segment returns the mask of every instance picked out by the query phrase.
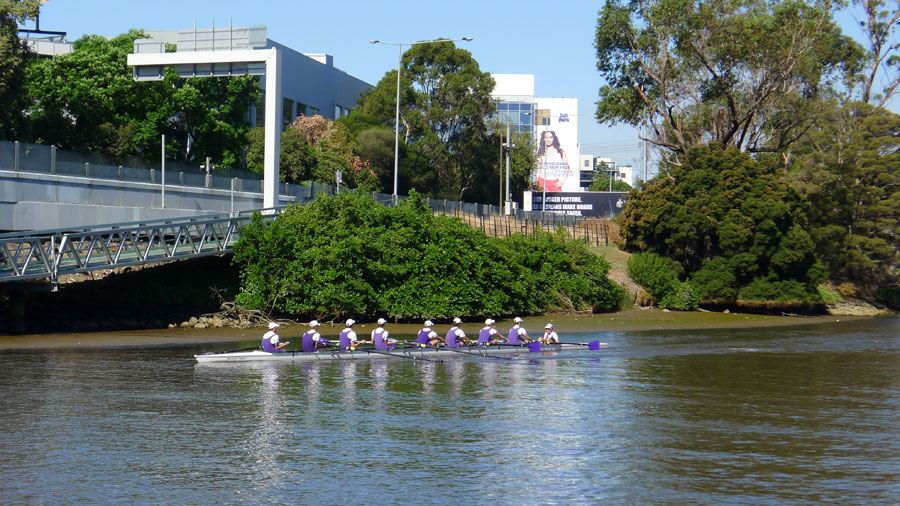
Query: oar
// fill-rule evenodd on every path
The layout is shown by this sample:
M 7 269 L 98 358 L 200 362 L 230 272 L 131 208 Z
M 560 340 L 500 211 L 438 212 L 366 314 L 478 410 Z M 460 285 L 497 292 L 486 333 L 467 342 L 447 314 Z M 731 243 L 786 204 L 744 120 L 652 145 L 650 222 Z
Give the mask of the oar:
M 484 354 L 482 353 L 456 349 L 457 348 L 445 347 L 437 348 L 440 351 L 449 351 L 462 354 L 466 354 L 475 356 L 492 358 L 504 360 L 515 360 L 515 358 Z M 408 344 L 417 344 L 404 341 L 402 341 Z
M 410 359 L 415 360 L 420 360 L 430 362 L 443 362 L 442 360 L 438 360 L 430 359 L 423 357 L 416 357 L 411 355 L 403 354 L 399 354 L 389 353 L 386 351 L 371 349 L 367 349 L 366 352 L 371 353 L 379 354 L 392 357 L 397 357 Z
M 257 350 L 261 347 L 258 344 L 257 346 L 244 348 L 235 350 L 224 351 L 220 352 L 211 352 L 205 353 L 206 355 L 211 354 L 223 354 L 240 352 L 244 351 Z
M 582 346 L 587 346 L 589 350 L 593 351 L 597 351 L 604 347 L 608 347 L 607 343 L 604 343 L 598 340 L 594 341 L 587 343 L 559 343 L 562 344 L 568 344 Z
M 535 341 L 527 344 L 515 344 L 503 343 L 495 344 L 495 346 L 505 346 L 524 347 L 528 348 L 529 352 L 541 352 L 541 342 Z

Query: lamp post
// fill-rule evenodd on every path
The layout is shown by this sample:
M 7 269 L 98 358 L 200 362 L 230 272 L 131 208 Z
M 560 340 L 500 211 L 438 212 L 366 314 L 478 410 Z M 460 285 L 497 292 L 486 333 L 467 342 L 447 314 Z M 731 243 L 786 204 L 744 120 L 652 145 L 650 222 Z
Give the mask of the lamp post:
M 438 39 L 414 42 L 410 43 L 394 42 L 390 42 L 378 40 L 370 40 L 370 44 L 377 44 L 394 45 L 398 47 L 397 89 L 396 94 L 395 133 L 394 164 L 394 182 L 392 198 L 395 203 L 398 197 L 399 136 L 399 120 L 400 80 L 402 64 L 402 46 L 406 45 L 410 46 L 422 44 L 442 42 L 465 41 L 472 41 L 472 37 L 463 37 L 452 39 Z

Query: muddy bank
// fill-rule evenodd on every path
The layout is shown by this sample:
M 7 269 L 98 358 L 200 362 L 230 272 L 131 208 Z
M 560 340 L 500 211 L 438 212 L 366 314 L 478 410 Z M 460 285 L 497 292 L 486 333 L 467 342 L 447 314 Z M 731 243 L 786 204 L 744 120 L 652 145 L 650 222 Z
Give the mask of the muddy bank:
M 581 332 L 624 331 L 763 327 L 772 327 L 847 321 L 870 318 L 861 316 L 829 316 L 795 317 L 734 313 L 675 312 L 647 309 L 587 316 L 567 315 L 551 315 L 525 318 L 524 326 L 532 336 L 541 335 L 545 323 L 554 323 L 556 330 L 562 335 Z M 256 344 L 266 329 L 261 327 L 252 329 L 210 328 L 206 329 L 184 328 L 106 332 L 85 332 L 79 333 L 0 336 L 0 350 L 21 349 L 114 347 L 139 347 L 212 343 L 231 343 L 249 346 Z M 302 324 L 287 322 L 279 330 L 283 339 L 299 343 L 299 337 L 309 328 Z M 421 328 L 420 324 L 390 324 L 386 325 L 392 335 L 409 339 Z M 325 323 L 318 329 L 325 337 L 336 337 L 342 329 L 342 325 Z M 468 322 L 462 327 L 467 334 L 477 334 L 482 322 Z M 371 323 L 357 323 L 356 331 L 367 335 L 375 326 Z M 512 325 L 512 320 L 500 320 L 496 326 L 504 335 Z M 450 326 L 443 322 L 435 326 L 436 331 L 444 333 Z

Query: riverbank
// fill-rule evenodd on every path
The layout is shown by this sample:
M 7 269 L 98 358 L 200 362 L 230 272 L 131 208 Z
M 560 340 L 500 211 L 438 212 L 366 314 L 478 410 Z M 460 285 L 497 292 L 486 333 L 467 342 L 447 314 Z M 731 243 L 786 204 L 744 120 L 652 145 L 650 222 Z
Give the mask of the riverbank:
M 562 335 L 583 332 L 613 332 L 696 329 L 767 327 L 789 326 L 871 319 L 867 316 L 782 316 L 736 313 L 690 312 L 672 312 L 654 309 L 643 309 L 591 315 L 551 315 L 524 318 L 524 326 L 532 337 L 542 334 L 545 323 L 553 323 L 556 331 Z M 179 328 L 123 331 L 41 334 L 0 336 L 0 350 L 172 346 L 211 343 L 255 343 L 267 329 L 261 327 L 245 329 L 225 328 Z M 297 342 L 307 327 L 301 323 L 285 322 L 280 331 L 282 339 Z M 422 328 L 419 324 L 388 324 L 387 328 L 392 335 L 410 337 Z M 344 326 L 337 322 L 331 324 L 325 322 L 318 331 L 326 337 L 337 336 Z M 465 324 L 461 327 L 469 335 L 475 334 L 482 325 L 479 321 Z M 374 327 L 374 323 L 357 323 L 357 333 L 368 334 Z M 501 320 L 496 326 L 504 335 L 512 324 L 512 320 Z M 438 332 L 445 333 L 448 327 L 445 323 L 435 326 Z

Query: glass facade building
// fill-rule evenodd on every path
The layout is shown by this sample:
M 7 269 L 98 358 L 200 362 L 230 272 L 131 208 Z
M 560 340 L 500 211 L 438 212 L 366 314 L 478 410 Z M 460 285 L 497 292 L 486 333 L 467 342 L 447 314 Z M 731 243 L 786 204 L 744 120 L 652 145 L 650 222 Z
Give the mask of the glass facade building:
M 497 102 L 497 113 L 496 118 L 500 123 L 511 125 L 511 131 L 519 133 L 527 133 L 533 136 L 535 121 L 534 96 L 493 96 Z

